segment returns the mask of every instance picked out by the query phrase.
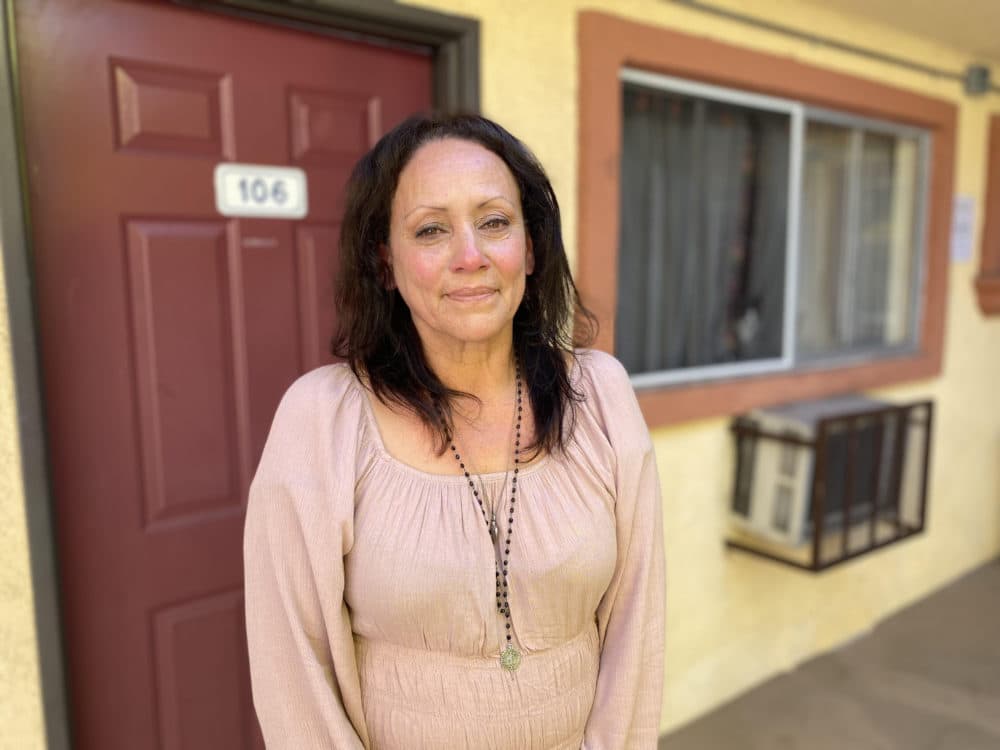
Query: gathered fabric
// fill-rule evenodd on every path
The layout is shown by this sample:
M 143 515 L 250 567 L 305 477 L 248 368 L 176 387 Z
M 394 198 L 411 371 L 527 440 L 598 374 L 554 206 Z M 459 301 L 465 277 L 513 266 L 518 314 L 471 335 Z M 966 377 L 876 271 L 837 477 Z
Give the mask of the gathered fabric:
M 426 651 L 404 648 L 387 643 L 356 638 L 360 682 L 365 709 L 365 718 L 372 746 L 388 748 L 544 748 L 554 750 L 581 747 L 584 727 L 591 708 L 598 671 L 597 627 L 593 626 L 564 644 L 535 654 L 515 674 L 498 669 L 496 656 L 482 658 L 456 657 L 441 654 L 429 659 Z

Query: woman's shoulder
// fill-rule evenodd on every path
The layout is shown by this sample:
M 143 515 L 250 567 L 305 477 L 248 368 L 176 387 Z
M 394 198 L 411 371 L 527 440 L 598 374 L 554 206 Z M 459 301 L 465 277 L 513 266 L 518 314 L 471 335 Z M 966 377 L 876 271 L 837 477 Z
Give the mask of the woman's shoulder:
M 584 385 L 595 389 L 604 390 L 611 388 L 617 391 L 623 390 L 632 391 L 628 373 L 620 361 L 609 353 L 598 349 L 580 348 L 574 352 L 577 365 L 584 381 Z
M 575 352 L 579 373 L 577 386 L 584 394 L 584 410 L 590 413 L 608 436 L 619 435 L 614 440 L 621 442 L 619 433 L 648 439 L 648 432 L 628 372 L 622 363 L 609 353 L 594 349 L 579 349 Z
M 336 469 L 339 476 L 347 476 L 366 460 L 367 452 L 363 448 L 369 440 L 364 417 L 362 387 L 348 365 L 339 363 L 320 366 L 297 376 L 283 393 L 273 418 L 258 471 L 262 477 L 283 481 L 291 476 L 297 484 L 320 480 L 323 472 L 316 469 L 321 466 L 326 470 Z M 315 460 L 319 454 L 325 457 L 320 463 Z
M 353 374 L 345 364 L 329 364 L 310 370 L 296 377 L 286 389 L 277 407 L 249 490 L 248 527 L 261 524 L 282 526 L 294 523 L 295 532 L 315 541 L 332 530 L 331 524 L 349 523 L 353 512 L 353 494 L 343 488 L 353 487 L 359 464 L 364 459 L 358 447 L 364 433 L 359 427 L 356 390 L 360 387 L 352 383 Z
M 347 363 L 332 363 L 315 368 L 296 377 L 283 393 L 275 412 L 271 427 L 271 434 L 299 440 L 310 436 L 321 440 L 332 428 L 343 441 L 345 432 L 364 433 L 358 427 L 364 423 L 363 387 Z
M 337 362 L 317 367 L 298 376 L 288 387 L 281 400 L 297 407 L 313 409 L 322 404 L 335 405 L 347 398 L 355 399 L 362 387 L 357 377 L 346 362 Z

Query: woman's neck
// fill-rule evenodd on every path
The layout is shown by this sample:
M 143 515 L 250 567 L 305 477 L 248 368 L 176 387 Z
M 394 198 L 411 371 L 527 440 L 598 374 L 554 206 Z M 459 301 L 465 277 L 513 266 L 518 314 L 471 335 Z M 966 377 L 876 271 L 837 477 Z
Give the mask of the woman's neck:
M 436 347 L 425 343 L 424 351 L 428 364 L 445 386 L 475 396 L 485 403 L 500 399 L 509 400 L 515 377 L 512 337 L 485 347 L 469 344 L 452 347 Z

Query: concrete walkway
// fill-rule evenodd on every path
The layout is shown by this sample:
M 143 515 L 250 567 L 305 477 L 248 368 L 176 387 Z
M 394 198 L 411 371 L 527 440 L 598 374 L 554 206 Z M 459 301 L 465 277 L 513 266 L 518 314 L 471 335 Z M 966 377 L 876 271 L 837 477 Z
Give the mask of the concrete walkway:
M 660 740 L 659 748 L 670 750 L 1000 750 L 1000 559 L 987 565 L 879 624 L 872 633 L 835 652 L 814 659 L 790 673 L 778 677 Z

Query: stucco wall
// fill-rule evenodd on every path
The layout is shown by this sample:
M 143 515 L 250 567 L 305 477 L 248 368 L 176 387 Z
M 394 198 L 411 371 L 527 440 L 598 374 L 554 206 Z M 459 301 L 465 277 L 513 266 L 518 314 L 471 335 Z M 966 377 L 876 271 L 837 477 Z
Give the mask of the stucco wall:
M 6 316 L 7 304 L 2 264 L 0 264 L 0 750 L 42 750 L 45 746 L 44 727 L 42 715 L 33 611 L 34 606 L 30 572 L 26 522 L 14 397 L 9 324 Z
M 1000 553 L 1000 408 L 997 404 L 1000 381 L 1000 319 L 988 321 L 980 315 L 971 289 L 976 263 L 951 263 L 943 377 L 880 392 L 890 398 L 932 397 L 937 407 L 927 534 L 815 577 L 722 548 L 732 466 L 732 446 L 725 419 L 709 420 L 654 432 L 663 491 L 668 573 L 668 614 L 663 730 L 673 729 L 777 673 L 861 634 L 884 617 Z M 726 21 L 663 0 L 509 0 L 417 0 L 411 4 L 477 17 L 482 21 L 482 109 L 524 139 L 547 166 L 564 210 L 565 235 L 572 255 L 577 233 L 577 12 L 597 9 L 635 20 L 790 57 L 952 101 L 959 107 L 956 192 L 974 196 L 978 210 L 982 207 L 988 114 L 1000 111 L 1000 95 L 970 100 L 959 85 Z M 971 62 L 968 54 L 794 0 L 759 0 L 728 4 L 756 16 L 958 71 Z M 981 210 L 977 218 L 976 248 L 982 224 Z
M 971 285 L 975 262 L 951 264 L 944 373 L 936 380 L 884 390 L 890 398 L 933 397 L 938 408 L 927 534 L 815 577 L 723 549 L 725 506 L 731 474 L 731 445 L 726 420 L 709 420 L 654 432 L 665 503 L 664 514 L 668 569 L 668 618 L 663 730 L 676 727 L 769 677 L 863 632 L 890 613 L 1000 553 L 1000 411 L 995 393 L 1000 382 L 1000 319 L 988 321 L 978 313 Z M 714 18 L 663 0 L 414 0 L 413 4 L 476 17 L 482 22 L 482 108 L 524 139 L 547 166 L 564 210 L 565 236 L 572 255 L 576 237 L 577 110 L 576 17 L 581 9 L 599 9 L 628 18 L 780 54 L 953 101 L 959 108 L 956 191 L 973 197 L 982 209 L 987 116 L 1000 110 L 1000 96 L 974 100 L 962 96 L 958 85 Z M 44 748 L 23 499 L 16 439 L 8 322 L 0 311 L 0 622 L 0 750 Z M 769 19 L 956 70 L 970 62 L 966 54 L 794 0 L 759 0 L 731 5 Z M 977 247 L 982 224 L 981 210 L 977 216 Z

